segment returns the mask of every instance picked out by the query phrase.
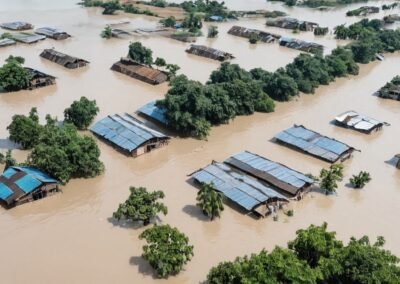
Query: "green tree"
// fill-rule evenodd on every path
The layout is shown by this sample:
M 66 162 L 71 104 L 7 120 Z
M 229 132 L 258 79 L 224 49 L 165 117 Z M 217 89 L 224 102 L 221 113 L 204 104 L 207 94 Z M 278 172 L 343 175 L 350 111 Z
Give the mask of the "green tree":
M 128 54 L 129 58 L 136 62 L 140 64 L 144 64 L 149 66 L 153 63 L 152 50 L 143 46 L 140 42 L 134 42 L 129 45 L 129 50 Z
M 217 192 L 213 184 L 203 184 L 197 196 L 196 200 L 198 201 L 197 206 L 201 208 L 203 212 L 203 214 L 207 216 L 212 220 L 217 217 L 220 217 L 221 213 L 224 209 L 223 202 L 223 196 L 221 192 Z
M 17 165 L 17 164 L 16 160 L 12 157 L 12 151 L 10 150 L 8 150 L 5 155 L 1 153 L 0 154 L 0 164 L 4 164 L 5 165 L 4 170 L 8 169 L 10 167 Z
M 112 36 L 112 29 L 111 27 L 107 25 L 101 33 L 102 34 L 100 34 L 102 38 L 110 39 Z
M 164 278 L 166 278 L 171 275 L 176 275 L 182 270 L 184 265 L 192 259 L 193 255 L 193 246 L 189 245 L 189 241 L 188 237 L 177 229 L 173 228 L 168 225 L 154 225 L 153 227 L 145 230 L 139 237 L 141 239 L 146 239 L 147 244 L 143 246 L 143 258 L 146 259 L 156 272 L 157 276 Z
M 371 178 L 369 173 L 365 171 L 361 171 L 358 175 L 353 175 L 352 179 L 351 177 L 350 180 L 350 184 L 355 188 L 363 188 L 370 180 L 371 182 Z
M 122 6 L 120 5 L 118 0 L 110 0 L 112 1 L 104 2 L 101 6 L 103 9 L 104 7 L 103 14 L 106 15 L 113 15 L 117 10 L 121 10 L 122 8 Z
M 251 44 L 256 44 L 260 39 L 258 34 L 254 33 L 252 33 L 249 38 L 250 45 Z
M 197 33 L 202 27 L 202 20 L 200 15 L 193 13 L 189 13 L 184 19 L 182 23 L 182 26 L 185 28 L 189 29 L 190 32 Z
M 16 57 L 10 56 L 6 59 L 6 63 L 0 68 L 0 89 L 4 89 L 4 90 L 9 92 L 18 91 L 23 89 L 27 89 L 29 87 L 32 76 L 30 72 L 22 66 L 25 60 L 21 57 Z
M 176 23 L 176 20 L 174 16 L 170 16 L 170 17 L 160 20 L 160 23 L 164 25 L 166 27 L 173 27 L 171 28 L 175 27 Z
M 298 87 L 294 79 L 289 76 L 284 72 L 280 73 L 281 72 L 275 72 L 270 78 L 264 87 L 264 91 L 273 99 L 279 101 L 288 101 L 294 96 L 298 95 Z
M 155 61 L 154 62 L 155 65 L 161 67 L 167 66 L 165 65 L 167 64 L 165 60 L 165 59 L 157 57 Z
M 32 108 L 28 116 L 22 115 L 13 115 L 11 124 L 7 128 L 9 132 L 11 141 L 18 143 L 25 149 L 30 149 L 35 146 L 38 142 L 42 130 L 42 126 L 39 123 L 39 119 L 36 108 Z
M 178 65 L 174 64 L 166 64 L 166 68 L 168 71 L 169 75 L 169 79 L 170 79 L 176 76 L 177 71 L 181 70 L 180 69 L 180 67 Z
M 217 37 L 218 33 L 219 33 L 218 31 L 218 27 L 216 26 L 210 26 L 208 29 L 208 38 L 213 38 Z
M 90 100 L 83 96 L 79 101 L 74 101 L 69 108 L 64 110 L 64 114 L 65 122 L 71 123 L 75 125 L 79 130 L 85 130 L 90 124 L 99 111 L 95 100 Z
M 286 5 L 291 6 L 295 6 L 297 2 L 297 0 L 286 0 L 284 1 Z
M 335 165 L 331 165 L 329 169 L 322 169 L 320 173 L 320 187 L 325 190 L 326 194 L 333 193 L 335 193 L 338 186 L 337 187 L 337 182 L 342 180 L 343 176 L 343 170 L 344 168 L 342 164 L 333 164 Z
M 162 203 L 157 200 L 165 198 L 164 192 L 160 191 L 148 192 L 146 188 L 142 187 L 130 187 L 130 194 L 128 198 L 125 202 L 120 204 L 116 212 L 113 213 L 113 217 L 119 220 L 123 218 L 133 221 L 141 221 L 144 225 L 148 225 L 152 219 L 156 217 L 158 213 L 163 213 L 165 216 L 168 212 L 167 207 Z
M 336 26 L 334 30 L 335 37 L 338 39 L 342 39 L 343 40 L 347 39 L 349 35 L 349 31 L 348 30 L 345 26 L 346 25 L 338 25 L 340 26 Z

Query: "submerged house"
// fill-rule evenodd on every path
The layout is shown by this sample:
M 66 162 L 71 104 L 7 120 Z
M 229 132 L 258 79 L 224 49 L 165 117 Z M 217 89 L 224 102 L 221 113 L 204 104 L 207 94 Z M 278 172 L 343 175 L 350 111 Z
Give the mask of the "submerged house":
M 250 177 L 245 174 L 235 170 L 227 164 L 213 162 L 213 163 L 191 174 L 191 177 L 199 184 L 210 184 L 212 183 L 216 190 L 222 193 L 227 199 L 247 212 L 255 214 L 264 217 L 270 214 L 274 214 L 282 205 L 289 202 L 288 199 L 274 190 L 266 186 L 255 179 Z
M 131 156 L 136 157 L 168 144 L 170 137 L 167 136 L 157 131 L 146 126 L 141 122 L 128 114 L 120 115 L 117 114 L 108 116 L 94 124 L 90 129 L 95 134 L 117 148 L 122 152 Z
M 11 45 L 15 45 L 16 43 L 16 41 L 12 39 L 4 38 L 6 39 L 0 39 L 0 47 L 10 46 Z
M 373 130 L 377 131 L 382 129 L 383 125 L 387 125 L 387 123 L 379 121 L 369 117 L 365 116 L 354 111 L 348 111 L 344 113 L 343 113 L 335 118 L 335 122 L 339 125 L 347 128 L 351 128 L 358 131 L 370 134 Z
M 122 73 L 131 77 L 153 85 L 160 84 L 168 80 L 168 76 L 165 72 L 143 65 L 133 61 L 127 58 L 121 58 L 121 60 L 113 64 L 110 70 L 116 71 Z
M 6 169 L 0 177 L 0 199 L 7 207 L 11 207 L 46 197 L 58 191 L 58 181 L 39 170 L 31 167 L 11 167 Z
M 391 82 L 389 82 L 383 87 L 378 91 L 378 96 L 382 98 L 395 100 L 400 101 L 400 77 L 396 76 L 397 77 L 393 78 Z
M 29 85 L 28 89 L 31 90 L 38 88 L 44 87 L 47 86 L 56 84 L 55 79 L 57 79 L 53 76 L 46 74 L 42 72 L 28 67 L 23 67 L 31 73 L 32 78 Z
M 16 41 L 28 44 L 36 43 L 37 42 L 46 39 L 46 37 L 45 36 L 32 33 L 24 32 L 19 32 L 21 33 L 17 33 L 13 34 L 13 39 Z
M 85 60 L 71 56 L 65 54 L 57 51 L 53 49 L 45 49 L 40 55 L 41 57 L 49 60 L 56 63 L 69 69 L 75 69 L 77 68 L 86 66 L 89 62 Z
M 308 42 L 301 40 L 282 36 L 279 40 L 279 44 L 286 47 L 302 51 L 313 53 L 317 53 L 322 52 L 324 48 L 323 45 L 318 44 L 316 43 Z
M 246 38 L 249 38 L 254 34 L 258 35 L 260 41 L 264 42 L 269 43 L 273 42 L 281 37 L 280 35 L 275 34 L 262 31 L 254 29 L 251 29 L 243 27 L 237 26 L 233 26 L 228 32 L 228 34 Z
M 57 40 L 63 40 L 68 38 L 72 36 L 70 35 L 64 31 L 59 29 L 48 27 L 41 27 L 43 28 L 39 28 L 34 31 L 37 34 L 41 35 Z
M 199 45 L 191 44 L 191 46 L 185 51 L 188 53 L 208 58 L 220 61 L 224 61 L 227 60 L 235 58 L 232 54 L 222 51 L 212 48 L 201 45 Z
M 137 111 L 139 114 L 144 116 L 163 125 L 167 125 L 167 119 L 165 115 L 167 110 L 156 105 L 156 101 L 152 101 L 138 109 Z
M 35 27 L 31 24 L 26 22 L 19 21 L 15 21 L 17 22 L 13 22 L 1 23 L 0 26 L 1 28 L 11 30 L 18 31 L 29 30 L 34 28 Z
M 112 29 L 111 33 L 112 37 L 120 38 L 124 37 L 131 36 L 131 33 L 127 31 L 121 29 L 115 28 L 116 29 Z
M 240 153 L 233 156 L 224 161 L 224 163 L 260 180 L 278 189 L 286 195 L 293 198 L 301 199 L 304 193 L 309 191 L 314 183 L 314 180 L 299 172 L 285 166 L 279 163 L 275 162 L 253 153 L 246 151 L 241 153 Z
M 280 28 L 296 30 L 307 31 L 314 31 L 315 27 L 316 28 L 320 26 L 318 24 L 314 22 L 304 21 L 289 17 L 284 17 L 273 20 L 268 20 L 266 23 L 267 26 L 279 27 Z
M 351 157 L 351 155 L 355 149 L 353 147 L 329 137 L 324 136 L 301 125 L 294 125 L 294 126 L 281 132 L 275 136 L 276 141 L 282 144 L 323 160 L 332 163 L 339 161 L 343 161 Z

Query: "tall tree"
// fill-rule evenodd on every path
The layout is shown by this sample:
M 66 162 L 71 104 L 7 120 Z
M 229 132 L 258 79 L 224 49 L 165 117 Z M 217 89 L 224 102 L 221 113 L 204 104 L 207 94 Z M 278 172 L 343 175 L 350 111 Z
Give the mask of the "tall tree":
M 331 193 L 335 193 L 338 186 L 337 187 L 337 182 L 342 180 L 343 176 L 343 165 L 341 164 L 333 164 L 335 165 L 331 165 L 329 169 L 322 169 L 320 173 L 320 187 L 325 190 L 326 194 Z
M 217 217 L 220 217 L 221 213 L 224 209 L 223 202 L 223 196 L 219 191 L 218 193 L 213 185 L 214 184 L 203 184 L 197 196 L 197 202 L 198 200 L 197 206 L 201 208 L 203 212 L 203 214 L 207 216 L 212 220 Z
M 141 64 L 144 64 L 149 66 L 153 63 L 152 50 L 144 46 L 139 42 L 134 42 L 129 45 L 129 50 L 128 55 L 132 60 L 137 62 Z
M 84 96 L 78 101 L 74 101 L 69 108 L 65 109 L 64 112 L 65 121 L 73 124 L 80 130 L 85 130 L 90 124 L 99 111 L 95 100 L 90 100 Z
M 9 92 L 18 91 L 29 87 L 32 76 L 30 72 L 22 66 L 25 60 L 21 57 L 15 57 L 11 56 L 6 59 L 6 63 L 0 68 L 0 89 L 4 89 L 4 90 Z
M 22 115 L 13 115 L 11 124 L 7 128 L 10 134 L 10 140 L 20 144 L 25 149 L 30 149 L 35 146 L 38 142 L 42 130 L 42 126 L 39 123 L 39 119 L 36 108 L 32 108 L 28 116 Z

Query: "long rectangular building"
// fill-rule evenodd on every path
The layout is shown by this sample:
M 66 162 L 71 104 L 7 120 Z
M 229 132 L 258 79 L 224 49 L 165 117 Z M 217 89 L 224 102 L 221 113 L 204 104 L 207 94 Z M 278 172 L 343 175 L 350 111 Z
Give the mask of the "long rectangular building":
M 281 132 L 275 136 L 276 140 L 281 143 L 297 150 L 302 151 L 308 154 L 328 162 L 334 163 L 340 160 L 342 161 L 350 157 L 352 153 L 355 149 L 353 147 L 329 137 L 324 136 L 312 130 L 310 130 L 301 125 L 294 125 L 294 126 Z
M 256 154 L 246 151 L 245 151 L 231 157 L 223 162 L 238 169 L 247 174 L 257 178 L 277 188 L 284 193 L 292 197 L 301 198 L 303 193 L 304 193 L 310 189 L 314 182 L 312 179 L 301 173 L 276 162 L 270 160 Z
M 387 126 L 387 123 L 383 122 L 377 120 L 358 113 L 359 112 L 352 111 L 348 111 L 346 112 L 341 114 L 335 118 L 335 122 L 340 126 L 353 129 L 364 133 L 370 133 L 374 130 L 379 130 L 386 124 Z

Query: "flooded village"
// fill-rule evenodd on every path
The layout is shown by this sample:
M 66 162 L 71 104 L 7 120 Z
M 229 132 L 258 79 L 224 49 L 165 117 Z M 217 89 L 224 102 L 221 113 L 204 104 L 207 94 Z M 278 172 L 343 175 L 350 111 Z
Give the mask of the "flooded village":
M 195 87 L 185 89 L 187 93 L 200 89 L 204 92 L 226 82 L 213 82 L 212 73 L 226 64 L 237 64 L 248 72 L 260 67 L 272 77 L 303 53 L 314 57 L 328 56 L 339 46 L 345 46 L 359 40 L 346 36 L 338 40 L 333 32 L 338 25 L 349 26 L 363 19 L 387 19 L 384 29 L 400 29 L 400 7 L 391 5 L 397 1 L 374 1 L 318 8 L 302 5 L 288 6 L 285 2 L 258 0 L 226 0 L 228 11 L 237 11 L 237 19 L 221 19 L 214 14 L 203 22 L 193 40 L 175 40 L 185 33 L 160 24 L 160 20 L 174 16 L 180 24 L 187 15 L 181 7 L 152 7 L 143 2 L 133 4 L 141 11 L 148 9 L 154 15 L 117 11 L 112 15 L 103 15 L 103 8 L 78 5 L 77 0 L 42 1 L 0 0 L 0 25 L 0 34 L 9 33 L 15 36 L 0 39 L 0 67 L 10 55 L 24 57 L 23 66 L 32 75 L 24 91 L 0 92 L 0 154 L 10 149 L 17 163 L 24 163 L 32 153 L 11 141 L 9 127 L 15 114 L 28 115 L 33 107 L 37 108 L 38 123 L 45 125 L 47 115 L 64 121 L 66 108 L 83 97 L 96 101 L 98 109 L 91 123 L 77 134 L 91 137 L 99 149 L 99 160 L 105 167 L 90 178 L 57 179 L 47 171 L 45 158 L 41 169 L 19 164 L 1 170 L 0 183 L 0 225 L 2 283 L 202 283 L 219 263 L 266 250 L 271 253 L 277 245 L 286 249 L 288 242 L 296 238 L 296 231 L 327 222 L 329 231 L 336 231 L 336 238 L 346 244 L 351 237 L 369 236 L 373 244 L 379 235 L 385 238 L 384 248 L 400 257 L 400 231 L 397 227 L 400 205 L 400 79 L 400 55 L 398 51 L 374 53 L 372 62 L 359 63 L 358 75 L 337 76 L 306 94 L 303 90 L 286 101 L 272 97 L 273 90 L 267 86 L 269 97 L 262 102 L 275 110 L 230 117 L 226 123 L 210 123 L 208 136 L 197 138 L 177 132 L 171 124 L 172 119 L 167 109 L 176 106 L 169 101 L 163 105 L 155 102 L 165 99 L 175 76 L 185 74 Z M 160 212 L 151 223 L 175 227 L 188 238 L 193 254 L 176 275 L 158 277 L 152 264 L 142 256 L 147 238 L 142 233 L 153 226 L 119 219 L 115 212 L 129 196 L 131 187 L 163 192 L 166 196 L 160 200 L 168 209 L 167 215 Z M 224 198 L 222 216 L 211 221 L 197 205 L 198 192 L 204 184 L 212 185 Z M 327 194 L 315 177 L 319 177 L 321 169 L 343 164 L 343 175 L 334 194 Z M 164 59 L 164 64 L 146 64 L 133 61 L 129 46 L 137 42 L 152 50 L 154 59 Z M 348 181 L 363 170 L 371 175 L 371 181 L 359 190 Z M 372 6 L 374 12 L 347 16 L 348 11 L 361 10 Z M 266 11 L 282 11 L 277 18 L 265 18 Z M 109 26 L 113 34 L 107 39 L 99 35 Z M 214 38 L 206 36 L 213 25 L 219 32 Z M 315 34 L 318 27 L 329 29 L 324 35 Z M 166 66 L 180 66 L 174 75 Z M 89 147 L 78 152 L 83 156 L 94 148 Z M 386 283 L 396 283 L 400 279 L 395 277 Z M 255 33 L 256 44 L 250 43 Z M 179 4 L 184 1 L 170 1 Z

